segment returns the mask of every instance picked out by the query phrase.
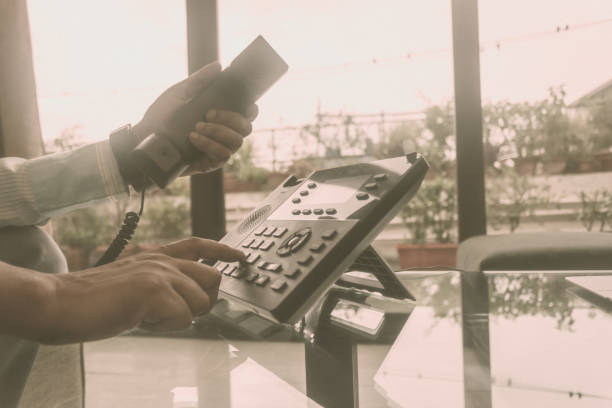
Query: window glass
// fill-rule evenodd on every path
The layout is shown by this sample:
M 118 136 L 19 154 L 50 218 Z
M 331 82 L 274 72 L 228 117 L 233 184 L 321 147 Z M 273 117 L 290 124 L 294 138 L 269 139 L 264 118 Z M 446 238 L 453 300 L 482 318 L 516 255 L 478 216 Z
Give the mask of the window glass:
M 489 233 L 540 231 L 611 231 L 612 191 L 610 185 L 612 138 L 612 58 L 606 51 L 612 39 L 612 5 L 609 1 L 591 0 L 578 3 L 571 1 L 544 1 L 534 2 L 521 0 L 517 2 L 487 1 L 480 2 L 481 75 L 488 187 L 487 192 Z

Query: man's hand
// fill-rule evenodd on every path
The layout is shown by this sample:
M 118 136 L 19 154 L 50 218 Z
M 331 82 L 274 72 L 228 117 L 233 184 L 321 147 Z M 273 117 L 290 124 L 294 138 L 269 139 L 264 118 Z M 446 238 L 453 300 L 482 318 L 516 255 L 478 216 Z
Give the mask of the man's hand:
M 120 259 L 115 262 L 98 267 L 61 275 L 48 275 L 37 273 L 37 279 L 45 278 L 46 301 L 23 300 L 32 307 L 40 309 L 19 316 L 20 321 L 31 315 L 30 321 L 21 323 L 28 326 L 19 333 L 10 333 L 45 343 L 56 344 L 89 341 L 110 337 L 140 325 L 153 330 L 174 330 L 187 328 L 195 317 L 209 311 L 216 301 L 221 275 L 216 269 L 196 261 L 201 258 L 212 260 L 237 261 L 244 259 L 244 254 L 240 251 L 214 241 L 196 238 L 192 238 L 164 246 L 158 250 Z
M 189 135 L 189 139 L 195 148 L 204 153 L 203 158 L 189 167 L 183 175 L 189 175 L 212 170 L 221 167 L 242 144 L 244 137 L 251 133 L 252 127 L 251 123 L 257 115 L 258 111 L 257 105 L 251 105 L 246 113 L 246 117 L 238 113 L 220 110 L 212 110 L 206 113 L 206 122 L 202 121 L 195 124 L 194 129 Z M 151 134 L 157 132 L 163 132 L 166 121 L 181 107 L 188 102 L 203 89 L 210 85 L 215 78 L 220 72 L 220 64 L 216 62 L 205 66 L 185 79 L 166 90 L 149 108 L 140 122 L 134 126 L 134 133 L 139 141 Z

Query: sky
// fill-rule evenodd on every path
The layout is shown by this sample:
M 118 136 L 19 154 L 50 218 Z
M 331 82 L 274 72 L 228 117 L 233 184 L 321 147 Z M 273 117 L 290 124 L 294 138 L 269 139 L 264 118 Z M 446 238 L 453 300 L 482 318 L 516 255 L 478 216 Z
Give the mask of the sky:
M 311 0 L 307 2 L 271 0 L 218 0 L 220 60 L 225 67 L 257 34 L 262 34 L 289 64 L 289 72 L 259 100 L 260 114 L 254 125 L 255 129 L 301 125 L 312 121 L 318 108 L 326 112 L 365 113 L 416 111 L 453 99 L 451 17 L 450 0 L 409 1 L 403 0 Z M 184 2 L 175 0 L 107 0 L 103 2 L 84 2 L 80 0 L 28 0 L 34 61 L 43 139 L 49 141 L 59 136 L 64 129 L 78 127 L 78 133 L 87 141 L 105 139 L 110 131 L 126 123 L 136 123 L 153 100 L 171 84 L 184 78 L 187 72 Z M 482 98 L 484 102 L 533 100 L 545 97 L 549 87 L 564 85 L 570 102 L 612 78 L 612 3 L 608 0 L 484 0 L 479 2 Z

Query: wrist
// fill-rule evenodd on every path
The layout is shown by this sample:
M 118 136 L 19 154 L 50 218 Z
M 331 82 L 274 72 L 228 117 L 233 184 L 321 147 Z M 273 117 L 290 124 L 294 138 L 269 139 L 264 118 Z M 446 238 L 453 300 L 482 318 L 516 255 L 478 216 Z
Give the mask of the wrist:
M 144 139 L 143 132 L 143 127 L 140 123 L 133 127 L 129 124 L 121 127 L 112 132 L 109 137 L 110 146 L 118 166 L 120 174 L 126 183 L 133 186 L 138 192 L 152 184 L 148 179 L 133 163 L 130 156 L 135 147 Z

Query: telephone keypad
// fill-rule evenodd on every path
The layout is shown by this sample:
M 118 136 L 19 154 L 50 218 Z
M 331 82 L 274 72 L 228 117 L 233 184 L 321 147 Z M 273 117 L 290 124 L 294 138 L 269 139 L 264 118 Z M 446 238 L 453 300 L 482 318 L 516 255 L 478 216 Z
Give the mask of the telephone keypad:
M 238 245 L 244 247 L 248 245 L 248 249 L 244 251 L 246 258 L 240 263 L 229 263 L 219 262 L 217 267 L 223 274 L 230 275 L 236 287 L 243 285 L 250 287 L 250 290 L 262 291 L 262 296 L 285 296 L 295 289 L 317 264 L 318 260 L 332 247 L 328 242 L 337 237 L 342 229 L 330 228 L 317 232 L 310 226 L 305 226 L 294 228 L 277 225 L 271 225 L 267 224 L 257 228 Z
M 297 253 L 309 240 L 313 234 L 312 229 L 308 227 L 299 229 L 286 236 L 284 240 L 279 240 L 278 247 L 275 253 L 270 254 L 269 250 L 276 245 L 276 238 L 282 238 L 289 232 L 289 228 L 271 225 L 259 227 L 251 237 L 246 237 L 241 246 L 250 249 L 245 252 L 246 257 L 241 264 L 220 262 L 217 267 L 220 272 L 249 284 L 253 284 L 263 289 L 268 287 L 275 292 L 281 294 L 299 282 L 298 278 L 309 271 L 314 260 L 313 254 L 322 254 L 328 246 L 321 239 L 333 239 L 339 233 L 334 229 L 324 231 L 315 243 L 310 246 L 307 251 L 298 258 L 294 259 L 292 255 Z M 289 265 L 277 261 L 281 259 L 288 259 Z M 284 279 L 274 278 L 274 274 L 280 274 Z M 266 237 L 266 239 L 254 237 L 252 236 Z M 275 254 L 281 258 L 275 258 Z

